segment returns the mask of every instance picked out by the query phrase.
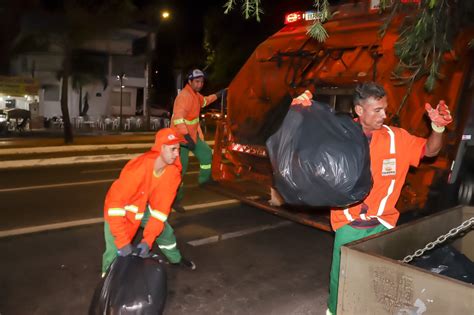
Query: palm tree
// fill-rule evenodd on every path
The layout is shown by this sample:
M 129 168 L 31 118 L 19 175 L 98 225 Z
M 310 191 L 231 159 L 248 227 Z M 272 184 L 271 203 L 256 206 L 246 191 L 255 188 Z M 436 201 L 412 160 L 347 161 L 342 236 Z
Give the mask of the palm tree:
M 34 8 L 40 11 L 35 13 L 35 18 L 30 20 L 23 28 L 14 45 L 16 53 L 20 53 L 44 51 L 54 51 L 62 56 L 61 70 L 58 75 L 61 80 L 61 109 L 64 125 L 64 140 L 66 144 L 73 143 L 73 135 L 68 106 L 68 93 L 69 81 L 72 77 L 73 86 L 80 87 L 84 82 L 99 79 L 104 73 L 97 73 L 97 68 L 92 64 L 87 65 L 88 58 L 80 59 L 86 55 L 81 53 L 82 49 L 86 42 L 99 36 L 103 36 L 115 29 L 130 23 L 135 8 L 130 0 L 93 1 L 89 0 L 69 0 L 71 1 L 60 2 L 57 7 L 45 9 L 40 6 Z
M 107 56 L 104 54 L 81 50 L 78 50 L 73 53 L 71 66 L 72 70 L 71 77 L 72 85 L 73 89 L 79 92 L 79 115 L 83 116 L 87 113 L 88 105 L 87 101 L 88 99 L 88 93 L 84 97 L 84 108 L 83 105 L 83 92 L 82 94 L 83 87 L 96 82 L 101 82 L 104 90 L 108 87 L 107 64 Z

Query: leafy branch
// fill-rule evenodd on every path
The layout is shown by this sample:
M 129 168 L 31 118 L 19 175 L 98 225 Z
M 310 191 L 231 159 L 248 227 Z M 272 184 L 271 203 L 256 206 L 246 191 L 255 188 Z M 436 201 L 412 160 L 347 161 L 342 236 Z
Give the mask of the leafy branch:
M 330 6 L 328 0 L 315 0 L 314 6 L 316 9 L 316 13 L 317 17 L 313 24 L 308 28 L 307 33 L 309 36 L 314 38 L 323 44 L 329 36 L 326 30 L 322 24 L 331 18 Z
M 246 19 L 253 17 L 257 18 L 255 19 L 260 22 L 260 17 L 263 13 L 263 9 L 261 7 L 261 0 L 242 0 L 242 12 Z M 233 10 L 236 4 L 236 0 L 228 0 L 224 5 L 225 10 L 224 13 L 226 14 L 230 13 L 231 10 Z

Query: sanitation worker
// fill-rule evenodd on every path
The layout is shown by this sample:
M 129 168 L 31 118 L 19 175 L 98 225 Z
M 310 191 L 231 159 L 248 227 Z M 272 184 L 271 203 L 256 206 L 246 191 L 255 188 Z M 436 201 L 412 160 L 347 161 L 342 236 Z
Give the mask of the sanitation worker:
M 152 247 L 155 242 L 171 264 L 183 266 L 194 270 L 196 267 L 194 263 L 182 257 L 176 243 L 176 239 L 172 228 L 167 221 L 176 192 L 181 180 L 181 164 L 178 158 L 179 154 L 179 144 L 184 140 L 170 128 L 160 129 L 155 138 L 155 142 L 151 150 L 128 162 L 121 172 L 120 176 L 111 186 L 106 196 L 104 208 L 104 232 L 106 247 L 103 257 L 102 268 L 103 276 L 117 255 L 126 256 L 135 253 L 142 257 L 148 257 Z M 144 228 L 143 237 L 137 246 L 133 247 L 132 243 L 140 226 Z
M 188 81 L 184 88 L 178 95 L 175 100 L 173 110 L 173 115 L 171 119 L 171 127 L 179 133 L 186 141 L 185 145 L 181 145 L 180 159 L 182 166 L 182 177 L 186 173 L 189 156 L 189 151 L 193 152 L 199 162 L 200 168 L 198 180 L 199 185 L 209 181 L 211 176 L 211 171 L 212 151 L 208 144 L 204 141 L 204 137 L 199 124 L 200 110 L 220 98 L 225 94 L 225 89 L 205 97 L 199 93 L 203 87 L 205 76 L 203 72 L 198 69 L 193 69 L 187 77 Z M 184 195 L 183 186 L 181 183 L 175 203 L 173 205 L 173 209 L 179 212 L 185 211 L 180 202 Z
M 453 121 L 448 108 L 443 100 L 434 108 L 426 102 L 425 108 L 431 121 L 432 132 L 427 139 L 414 136 L 401 128 L 384 125 L 384 121 L 386 117 L 387 103 L 386 93 L 383 87 L 373 82 L 367 82 L 357 86 L 353 99 L 354 109 L 362 129 L 370 143 L 371 170 L 374 183 L 371 192 L 362 202 L 346 209 L 331 209 L 331 223 L 335 236 L 331 272 L 327 314 L 336 314 L 340 263 L 340 248 L 345 244 L 395 227 L 400 213 L 395 207 L 398 200 L 410 166 L 417 167 L 423 157 L 435 157 L 441 149 L 443 133 L 446 125 Z

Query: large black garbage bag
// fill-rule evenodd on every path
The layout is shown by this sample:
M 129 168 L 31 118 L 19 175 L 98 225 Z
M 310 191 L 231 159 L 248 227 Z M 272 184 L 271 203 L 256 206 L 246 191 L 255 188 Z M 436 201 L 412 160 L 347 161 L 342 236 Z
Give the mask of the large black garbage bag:
M 344 207 L 362 200 L 367 196 L 373 184 L 370 169 L 370 156 L 368 142 L 360 126 L 347 114 L 335 114 L 327 104 L 313 101 L 311 106 L 305 107 L 299 105 L 291 106 L 279 130 L 268 139 L 266 144 L 273 168 L 274 185 L 287 203 L 298 205 Z
M 444 245 L 446 246 L 439 247 L 427 252 L 423 255 L 414 259 L 410 264 L 411 264 L 429 271 L 450 277 L 467 283 L 474 284 L 474 264 L 470 259 L 450 245 Z
M 163 265 L 159 260 L 152 258 L 148 258 L 144 259 L 137 256 L 130 255 L 126 257 L 117 257 L 110 267 L 104 279 L 99 283 L 94 294 L 89 310 L 89 315 L 97 315 L 101 314 L 114 315 L 118 314 L 151 315 L 162 314 L 166 299 L 167 288 L 166 281 L 166 273 Z

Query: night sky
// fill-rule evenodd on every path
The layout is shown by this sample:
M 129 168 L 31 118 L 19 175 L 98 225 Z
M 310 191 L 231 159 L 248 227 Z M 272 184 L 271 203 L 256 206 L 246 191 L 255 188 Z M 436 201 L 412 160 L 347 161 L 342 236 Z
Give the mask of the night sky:
M 207 69 L 207 73 L 212 80 L 208 80 L 204 92 L 210 92 L 227 86 L 232 78 L 259 43 L 282 27 L 285 13 L 293 11 L 311 9 L 312 0 L 288 0 L 284 1 L 262 0 L 264 13 L 261 22 L 256 22 L 254 18 L 247 20 L 242 16 L 240 7 L 241 1 L 237 0 L 237 7 L 229 14 L 225 16 L 223 6 L 226 0 L 164 0 L 159 2 L 163 9 L 171 11 L 171 19 L 161 24 L 157 31 L 157 42 L 156 63 L 155 67 L 158 71 L 156 83 L 161 98 L 169 99 L 174 97 L 175 85 L 174 74 L 177 70 L 185 73 L 195 67 L 204 68 L 206 64 L 206 53 L 203 46 L 206 29 L 212 39 L 213 48 L 218 56 L 218 62 Z M 56 10 L 64 4 L 63 0 L 15 0 L 0 3 L 0 60 L 0 74 L 8 74 L 8 66 L 11 56 L 9 48 L 20 30 L 21 17 L 28 9 L 39 5 L 48 10 Z M 133 0 L 134 4 L 141 8 L 145 8 L 153 0 Z M 80 0 L 85 2 L 92 1 L 91 5 L 96 4 L 98 0 Z M 218 69 L 221 76 L 213 76 Z M 209 29 L 208 25 L 214 26 Z

